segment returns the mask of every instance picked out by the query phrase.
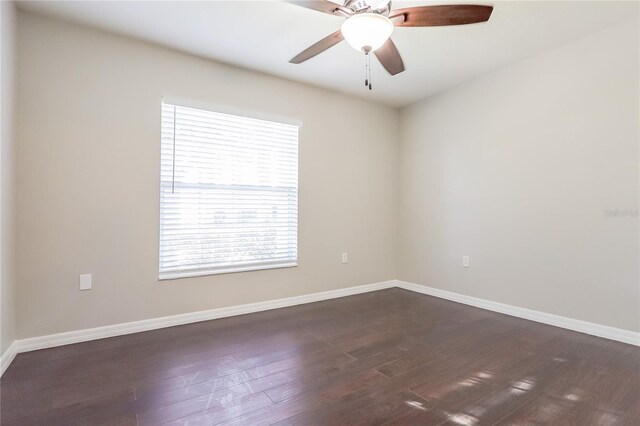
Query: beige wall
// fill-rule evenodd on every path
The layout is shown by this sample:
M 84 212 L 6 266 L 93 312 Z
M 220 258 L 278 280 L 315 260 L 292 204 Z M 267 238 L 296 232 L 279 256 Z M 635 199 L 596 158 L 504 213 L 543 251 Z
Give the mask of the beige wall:
M 509 67 L 401 110 L 397 111 L 335 93 L 203 60 L 137 41 L 19 13 L 18 164 L 17 336 L 21 338 L 323 291 L 397 278 L 487 299 L 635 331 L 639 330 L 638 217 L 606 217 L 606 210 L 637 211 L 639 190 L 638 21 L 625 24 Z M 159 115 L 162 96 L 194 100 L 303 120 L 300 141 L 300 267 L 158 282 L 157 278 L 159 179 Z M 94 274 L 94 290 L 79 292 L 78 274 Z M 471 268 L 461 268 L 461 256 L 470 255 Z M 349 264 L 340 264 L 341 252 L 349 252 Z
M 331 92 L 203 60 L 144 43 L 21 13 L 19 17 L 19 51 L 18 250 L 19 299 L 17 335 L 21 338 L 330 290 L 395 278 L 397 158 L 397 111 Z M 158 282 L 160 104 L 163 96 L 190 99 L 299 119 L 304 123 L 300 133 L 299 264 L 298 268 L 232 274 Z M 93 291 L 78 291 L 78 274 L 93 273 Z M 349 264 L 341 264 L 341 252 L 349 252 Z
M 15 132 L 15 112 L 16 108 L 15 83 L 16 79 L 15 70 L 15 51 L 16 15 L 13 3 L 2 1 L 0 5 L 0 60 L 1 64 L 0 75 L 0 185 L 0 329 L 0 354 L 4 354 L 15 338 L 16 333 L 15 316 L 15 270 L 14 265 L 15 243 L 15 150 L 16 141 Z
M 400 247 L 398 268 L 400 279 L 450 291 L 633 331 L 640 331 L 639 238 L 638 213 L 639 201 L 639 22 L 634 20 L 491 74 L 402 110 Z M 607 217 L 606 210 L 628 210 L 629 216 Z M 470 268 L 461 267 L 464 254 L 470 256 Z

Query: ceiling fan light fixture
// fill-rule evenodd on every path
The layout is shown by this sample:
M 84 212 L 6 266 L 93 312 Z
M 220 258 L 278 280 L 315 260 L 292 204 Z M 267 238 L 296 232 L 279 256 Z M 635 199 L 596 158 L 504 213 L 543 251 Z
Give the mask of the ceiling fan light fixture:
M 388 40 L 392 33 L 394 28 L 393 24 L 386 16 L 375 13 L 361 13 L 353 15 L 343 22 L 341 29 L 342 34 L 348 43 L 355 49 L 359 51 L 373 51 L 379 48 Z

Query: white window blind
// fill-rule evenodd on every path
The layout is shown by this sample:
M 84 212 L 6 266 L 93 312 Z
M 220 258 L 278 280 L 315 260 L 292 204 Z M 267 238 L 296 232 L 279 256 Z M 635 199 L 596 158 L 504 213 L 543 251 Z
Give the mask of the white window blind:
M 240 271 L 297 266 L 298 150 L 298 126 L 191 108 L 163 103 L 162 108 L 160 240 L 160 279 L 164 279 Z

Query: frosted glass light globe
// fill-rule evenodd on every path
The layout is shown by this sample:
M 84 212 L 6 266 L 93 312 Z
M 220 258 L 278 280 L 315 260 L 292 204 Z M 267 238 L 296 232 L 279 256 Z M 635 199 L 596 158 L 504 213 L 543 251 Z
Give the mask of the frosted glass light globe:
M 355 49 L 359 51 L 367 50 L 366 47 L 373 51 L 377 49 L 385 43 L 393 32 L 394 26 L 392 22 L 385 16 L 374 13 L 363 13 L 353 15 L 343 22 L 341 29 L 342 34 L 349 44 Z

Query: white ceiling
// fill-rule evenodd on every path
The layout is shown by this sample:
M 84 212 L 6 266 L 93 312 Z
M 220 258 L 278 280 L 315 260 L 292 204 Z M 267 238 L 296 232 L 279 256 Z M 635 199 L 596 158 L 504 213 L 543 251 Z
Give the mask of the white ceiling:
M 397 28 L 392 36 L 403 57 L 407 71 L 392 77 L 375 61 L 373 68 L 374 90 L 370 92 L 364 88 L 364 57 L 344 42 L 300 65 L 287 63 L 291 58 L 310 45 L 339 28 L 344 18 L 328 15 L 284 2 L 270 1 L 151 2 L 147 1 L 108 2 L 21 1 L 17 4 L 21 10 L 43 14 L 131 36 L 218 61 L 350 94 L 392 106 L 402 106 L 456 85 L 471 78 L 587 35 L 639 15 L 639 2 L 589 1 L 492 1 L 393 1 L 394 8 L 433 4 L 454 3 L 494 4 L 494 12 L 488 23 L 436 28 Z

